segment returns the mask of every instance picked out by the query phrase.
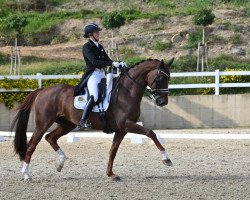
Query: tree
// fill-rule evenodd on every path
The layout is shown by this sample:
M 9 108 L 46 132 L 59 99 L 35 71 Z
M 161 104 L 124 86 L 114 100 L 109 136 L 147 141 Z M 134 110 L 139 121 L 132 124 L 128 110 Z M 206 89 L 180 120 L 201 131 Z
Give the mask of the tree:
M 8 36 L 9 38 L 10 39 L 17 38 L 22 32 L 24 28 L 28 23 L 27 18 L 24 16 L 20 14 L 11 14 L 6 17 L 1 19 L 0 20 L 0 31 L 1 35 L 5 37 Z
M 118 52 L 118 48 L 115 44 L 114 46 L 113 37 L 114 31 L 113 31 L 115 28 L 119 28 L 121 26 L 125 24 L 126 19 L 123 15 L 116 11 L 114 12 L 108 13 L 103 17 L 102 22 L 103 26 L 107 29 L 112 29 L 112 34 L 111 45 L 111 53 L 113 56 L 113 51 L 115 48 L 116 54 L 117 59 L 119 59 Z
M 118 12 L 116 11 L 114 12 L 112 12 L 105 15 L 104 16 L 102 20 L 102 22 L 103 26 L 107 29 L 111 29 L 118 28 L 123 25 L 125 24 L 125 20 L 126 20 L 124 16 Z
M 204 42 L 204 30 L 205 26 L 212 24 L 214 21 L 215 15 L 213 14 L 211 9 L 204 9 L 204 8 L 200 10 L 194 15 L 193 19 L 193 23 L 196 25 L 202 25 L 203 27 L 203 44 Z
M 207 63 L 207 49 L 205 41 L 205 27 L 208 25 L 213 23 L 214 21 L 215 15 L 213 14 L 211 9 L 207 9 L 203 8 L 204 9 L 199 10 L 194 16 L 192 20 L 195 25 L 201 25 L 203 26 L 202 41 L 202 60 L 202 71 L 204 70 L 203 63 L 204 58 L 206 57 L 206 65 Z M 198 56 L 197 67 L 197 71 L 199 71 L 199 45 L 198 47 Z

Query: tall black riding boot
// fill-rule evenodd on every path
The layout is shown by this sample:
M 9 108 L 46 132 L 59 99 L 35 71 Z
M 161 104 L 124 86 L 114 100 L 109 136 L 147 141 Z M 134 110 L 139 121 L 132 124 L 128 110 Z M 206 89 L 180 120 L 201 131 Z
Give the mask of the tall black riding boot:
M 94 98 L 93 96 L 90 96 L 90 98 L 87 103 L 85 107 L 81 118 L 80 123 L 77 128 L 77 130 L 84 130 L 86 128 L 91 128 L 91 125 L 87 123 L 87 119 L 88 119 L 90 114 L 92 110 L 94 105 L 95 105 Z

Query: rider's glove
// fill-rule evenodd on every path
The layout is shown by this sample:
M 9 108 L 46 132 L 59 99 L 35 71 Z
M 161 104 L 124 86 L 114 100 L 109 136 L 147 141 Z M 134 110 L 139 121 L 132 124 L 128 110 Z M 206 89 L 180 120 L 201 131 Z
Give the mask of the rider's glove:
M 121 68 L 126 68 L 127 66 L 128 65 L 124 62 L 120 62 L 121 66 Z
M 117 68 L 120 68 L 121 66 L 120 62 L 113 62 L 112 65 Z
M 124 62 L 113 62 L 112 65 L 117 68 L 123 68 L 127 67 L 126 63 Z

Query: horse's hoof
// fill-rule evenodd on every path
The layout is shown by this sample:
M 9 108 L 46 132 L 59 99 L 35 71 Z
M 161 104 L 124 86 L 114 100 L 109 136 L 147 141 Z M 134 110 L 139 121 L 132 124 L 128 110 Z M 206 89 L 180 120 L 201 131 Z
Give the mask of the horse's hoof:
M 173 166 L 173 165 L 170 159 L 166 159 L 168 160 L 162 160 L 163 164 L 167 165 L 168 166 Z
M 27 182 L 31 182 L 32 180 L 32 178 L 25 178 L 24 181 Z
M 55 166 L 57 171 L 60 172 L 61 172 L 62 169 L 64 165 L 65 160 L 69 158 L 65 157 L 61 159 L 56 162 Z
M 61 171 L 63 167 L 64 166 L 60 164 L 56 164 L 56 169 L 58 172 L 62 172 Z
M 24 180 L 25 182 L 29 182 L 33 180 L 32 179 L 28 174 L 24 174 Z
M 116 175 L 112 175 L 111 178 L 112 181 L 117 181 L 115 182 L 121 181 L 121 178 L 120 177 Z

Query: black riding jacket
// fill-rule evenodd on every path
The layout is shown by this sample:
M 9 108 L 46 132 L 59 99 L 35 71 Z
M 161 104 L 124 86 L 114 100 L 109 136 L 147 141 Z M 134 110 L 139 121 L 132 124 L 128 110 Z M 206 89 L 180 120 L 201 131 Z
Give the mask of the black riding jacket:
M 99 44 L 99 47 L 96 46 L 93 41 L 89 40 L 88 42 L 83 45 L 82 51 L 85 62 L 86 62 L 87 72 L 88 73 L 95 70 L 95 68 L 99 68 L 99 69 L 103 68 L 107 66 L 112 66 L 112 62 L 113 62 L 109 57 L 105 51 L 102 45 Z

